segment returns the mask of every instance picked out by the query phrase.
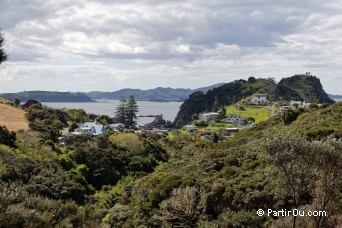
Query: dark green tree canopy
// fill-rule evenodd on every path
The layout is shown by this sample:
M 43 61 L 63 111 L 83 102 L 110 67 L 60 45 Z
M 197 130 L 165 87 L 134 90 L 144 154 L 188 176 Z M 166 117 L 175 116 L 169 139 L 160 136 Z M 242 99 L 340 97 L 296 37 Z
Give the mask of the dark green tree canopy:
M 3 33 L 1 31 L 0 34 L 0 64 L 5 61 L 7 60 L 8 56 L 3 48 L 2 48 L 5 42 L 5 38 Z
M 139 110 L 139 108 L 137 104 L 133 95 L 132 94 L 128 100 L 127 100 L 123 97 L 120 99 L 119 104 L 116 108 L 115 116 L 116 122 L 121 123 L 123 123 L 127 126 L 125 127 L 130 127 L 136 125 L 137 114 Z

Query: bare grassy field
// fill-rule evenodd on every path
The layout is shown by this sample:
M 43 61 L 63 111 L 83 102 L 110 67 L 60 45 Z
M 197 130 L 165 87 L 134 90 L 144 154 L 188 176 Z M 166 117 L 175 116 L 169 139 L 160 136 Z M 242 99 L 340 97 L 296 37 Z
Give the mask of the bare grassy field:
M 11 131 L 16 131 L 20 129 L 27 130 L 29 129 L 27 121 L 25 119 L 25 112 L 16 108 L 3 104 L 0 103 L 0 125 L 4 125 L 5 126 Z

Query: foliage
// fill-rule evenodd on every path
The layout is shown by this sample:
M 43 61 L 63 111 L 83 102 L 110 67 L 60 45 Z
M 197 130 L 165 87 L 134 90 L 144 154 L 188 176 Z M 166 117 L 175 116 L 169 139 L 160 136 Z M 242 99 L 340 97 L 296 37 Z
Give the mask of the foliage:
M 130 127 L 136 125 L 137 114 L 139 110 L 138 106 L 134 98 L 135 97 L 131 95 L 128 100 L 128 101 L 123 97 L 121 97 L 119 105 L 116 108 L 115 116 L 116 122 L 120 123 L 124 123 L 126 127 Z
M 297 136 L 284 136 L 280 135 L 267 142 L 266 147 L 270 155 L 270 159 L 279 170 L 279 177 L 281 188 L 287 190 L 292 197 L 292 204 L 294 208 L 298 208 L 299 206 L 313 202 L 317 211 L 324 211 L 328 209 L 337 195 L 341 192 L 342 174 L 342 141 L 329 140 L 325 142 L 308 142 Z M 318 216 L 315 220 L 315 227 L 324 227 L 327 220 L 335 211 L 329 211 L 329 215 L 324 217 Z M 295 227 L 297 217 L 293 215 L 293 227 Z
M 199 190 L 195 187 L 187 187 L 174 189 L 173 188 L 170 198 L 162 202 L 161 202 L 160 206 L 161 220 L 170 225 L 181 227 L 192 227 L 196 226 L 197 221 L 203 209 L 203 206 L 201 202 L 201 198 Z
M 2 48 L 5 42 L 4 34 L 0 31 L 0 64 L 5 61 L 6 61 L 8 57 L 4 49 Z
M 145 131 L 141 133 L 112 133 L 108 136 L 95 137 L 91 136 L 78 136 L 66 138 L 64 146 L 41 137 L 42 132 L 32 131 L 16 131 L 15 148 L 0 143 L 0 226 L 9 227 L 156 227 L 285 227 L 293 225 L 293 218 L 258 217 L 256 212 L 259 208 L 276 210 L 297 208 L 301 210 L 327 210 L 328 217 L 301 217 L 296 220 L 297 227 L 337 227 L 341 226 L 342 194 L 341 166 L 342 150 L 340 121 L 342 117 L 342 103 L 336 103 L 328 107 L 303 111 L 293 110 L 299 114 L 296 119 L 287 125 L 283 124 L 282 117 L 274 116 L 250 128 L 241 130 L 233 138 L 221 140 L 217 131 L 218 142 L 204 141 L 195 133 L 176 131 L 161 135 Z M 63 110 L 59 112 L 39 109 L 32 112 L 31 120 L 48 118 L 64 122 L 63 118 L 68 121 L 74 121 L 74 115 Z M 251 85 L 258 87 L 258 80 Z
M 0 126 L 0 144 L 3 144 L 11 147 L 15 147 L 16 134 L 14 132 L 10 132 L 5 126 Z
M 32 105 L 28 110 L 26 114 L 26 118 L 28 119 L 29 123 L 29 127 L 34 130 L 41 132 L 41 135 L 45 140 L 49 140 L 56 141 L 57 139 L 60 134 L 60 130 L 67 126 L 67 121 L 64 114 L 61 110 L 49 108 L 43 108 L 38 105 Z

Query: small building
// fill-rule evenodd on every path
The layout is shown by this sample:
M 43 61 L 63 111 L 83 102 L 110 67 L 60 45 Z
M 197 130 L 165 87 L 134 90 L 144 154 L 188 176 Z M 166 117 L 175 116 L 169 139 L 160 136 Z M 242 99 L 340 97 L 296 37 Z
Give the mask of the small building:
M 277 114 L 278 115 L 283 115 L 285 111 L 286 111 L 292 108 L 292 106 L 282 106 L 278 109 Z
M 208 122 L 213 119 L 218 115 L 220 114 L 216 112 L 210 112 L 208 113 L 204 113 L 200 114 L 200 115 L 199 119 L 205 122 Z
M 297 108 L 302 106 L 302 102 L 300 101 L 295 101 L 291 100 L 290 102 L 290 106 L 294 108 Z
M 183 129 L 190 132 L 191 131 L 197 130 L 199 128 L 197 126 L 193 125 L 186 125 L 182 127 L 184 128 Z
M 79 123 L 78 126 L 80 126 L 71 133 L 77 135 L 84 134 L 94 135 L 95 136 L 104 134 L 108 133 L 106 126 L 96 121 L 95 122 L 91 122 Z
M 254 94 L 251 99 L 251 102 L 255 104 L 264 103 L 268 102 L 267 95 L 268 94 Z
M 231 124 L 239 125 L 243 124 L 244 120 L 244 118 L 240 115 L 234 114 L 229 115 L 227 118 L 226 117 L 224 121 L 228 123 L 233 123 Z
M 30 107 L 35 104 L 37 104 L 41 106 L 43 105 L 40 103 L 40 101 L 34 99 L 30 99 L 26 101 L 25 104 L 21 105 L 22 109 L 26 110 Z
M 303 108 L 310 108 L 308 107 L 312 104 L 311 103 L 307 103 L 304 101 L 302 105 Z

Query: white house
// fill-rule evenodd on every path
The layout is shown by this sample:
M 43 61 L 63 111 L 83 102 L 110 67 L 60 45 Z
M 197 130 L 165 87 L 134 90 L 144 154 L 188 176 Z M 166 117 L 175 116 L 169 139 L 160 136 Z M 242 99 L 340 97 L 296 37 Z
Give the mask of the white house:
M 304 101 L 302 105 L 303 108 L 309 108 L 309 107 L 311 103 L 307 103 Z
M 266 103 L 268 101 L 267 96 L 267 94 L 254 94 L 251 99 L 251 102 L 257 104 L 262 103 Z
M 301 101 L 295 101 L 291 100 L 290 102 L 290 106 L 296 108 L 301 107 L 302 103 Z
M 229 115 L 225 120 L 225 122 L 230 123 L 237 125 L 241 125 L 243 123 L 244 119 L 241 115 L 233 114 Z
M 96 121 L 94 122 L 90 122 L 80 123 L 78 124 L 78 128 L 74 130 L 75 131 L 71 133 L 77 135 L 81 134 L 98 135 L 106 134 L 108 132 L 105 125 L 102 124 Z
M 216 112 L 210 112 L 208 113 L 204 113 L 200 114 L 200 115 L 199 119 L 203 121 L 208 122 L 213 119 L 216 118 L 214 117 L 220 114 Z
M 283 115 L 285 111 L 290 110 L 288 109 L 292 108 L 292 106 L 281 106 L 277 112 L 277 115 Z
M 193 131 L 198 129 L 198 127 L 194 125 L 186 125 L 182 127 L 184 128 L 182 129 L 185 129 L 187 131 Z

